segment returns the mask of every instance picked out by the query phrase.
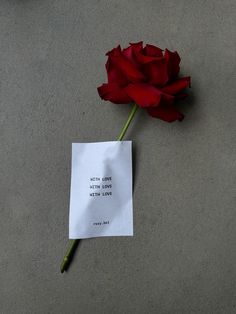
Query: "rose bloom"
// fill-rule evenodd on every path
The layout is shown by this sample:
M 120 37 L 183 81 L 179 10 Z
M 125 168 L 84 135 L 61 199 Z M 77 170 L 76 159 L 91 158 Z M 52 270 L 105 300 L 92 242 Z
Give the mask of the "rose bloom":
M 177 120 L 181 121 L 185 116 L 177 110 L 174 104 L 176 100 L 185 98 L 187 95 L 183 90 L 190 86 L 190 77 L 178 77 L 180 68 L 179 65 L 181 60 L 177 52 L 172 52 L 167 49 L 163 50 L 155 46 L 147 44 L 143 49 L 143 42 L 137 43 L 131 43 L 130 46 L 122 50 L 120 45 L 107 53 L 108 58 L 106 65 L 108 83 L 104 84 L 98 88 L 98 92 L 101 98 L 117 104 L 124 104 L 134 102 L 139 106 L 143 108 L 153 117 L 161 119 L 165 121 L 170 122 Z

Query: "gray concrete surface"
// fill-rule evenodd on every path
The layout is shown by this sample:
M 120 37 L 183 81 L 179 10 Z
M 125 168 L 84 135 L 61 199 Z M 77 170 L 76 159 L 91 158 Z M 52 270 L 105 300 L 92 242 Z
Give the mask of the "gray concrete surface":
M 0 65 L 1 99 L 0 128 L 1 143 L 0 166 L 1 171 L 0 266 L 0 314 L 14 313 L 99 314 L 147 314 L 236 313 L 236 248 L 235 159 L 236 112 L 235 99 L 235 22 L 236 4 L 234 0 L 219 1 L 103 0 L 97 1 L 79 0 L 0 0 Z M 135 171 L 134 214 L 135 234 L 134 238 L 108 238 L 84 240 L 68 273 L 60 275 L 59 266 L 68 242 L 68 215 L 71 145 L 73 141 L 102 141 L 115 139 L 129 112 L 129 106 L 117 106 L 101 100 L 95 88 L 106 80 L 104 53 L 120 43 L 124 47 L 131 41 L 140 41 L 178 50 L 182 58 L 182 73 L 193 77 L 191 95 L 182 107 L 187 116 L 183 123 L 168 124 L 148 117 L 144 112 L 139 112 L 126 137 L 135 141 Z

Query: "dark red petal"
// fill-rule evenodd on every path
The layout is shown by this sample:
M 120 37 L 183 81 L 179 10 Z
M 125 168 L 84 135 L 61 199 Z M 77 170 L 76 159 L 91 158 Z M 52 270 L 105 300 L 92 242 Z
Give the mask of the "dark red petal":
M 140 42 L 134 43 L 130 43 L 131 48 L 132 46 L 133 51 L 138 52 L 138 53 L 142 51 L 143 49 L 143 43 L 141 40 Z
M 136 53 L 134 47 L 132 46 L 130 46 L 122 50 L 122 52 L 123 56 L 129 60 L 135 67 L 139 69 L 140 67 L 140 66 L 136 57 Z
M 163 93 L 161 93 L 161 104 L 164 105 L 169 106 L 174 104 L 175 98 L 174 96 Z
M 125 89 L 125 90 L 130 97 L 131 98 L 141 107 L 147 107 L 158 106 L 160 102 L 161 98 L 161 94 L 159 90 L 153 86 L 143 83 L 138 83 L 136 84 L 129 84 Z
M 108 81 L 108 83 L 117 83 L 117 84 L 122 86 L 127 84 L 128 82 L 127 78 L 122 72 L 116 65 L 112 60 L 113 57 L 121 56 L 121 49 L 120 45 L 105 54 L 108 55 L 108 59 L 105 66 L 106 66 Z
M 155 57 L 161 57 L 163 56 L 162 49 L 159 48 L 153 45 L 151 45 L 147 44 L 144 49 L 144 53 L 146 56 Z
M 137 42 L 139 43 L 130 43 L 130 46 L 122 50 L 122 54 L 129 60 L 137 66 L 138 66 L 137 61 L 136 55 L 137 53 L 141 53 L 143 44 L 142 42 Z
M 142 46 L 142 42 L 140 42 L 136 44 L 129 44 L 132 46 L 130 46 L 132 50 L 132 54 L 135 58 L 138 63 L 144 64 L 155 61 L 155 60 L 161 58 L 159 57 L 163 57 L 162 54 L 157 56 L 150 56 L 145 54 L 145 47 L 143 50 Z M 159 49 L 158 47 L 157 49 Z
M 110 56 L 108 59 L 106 63 L 106 67 L 108 80 L 108 83 L 116 83 L 121 86 L 127 85 L 128 81 L 129 82 L 127 78 L 123 73 L 116 65 Z
M 172 52 L 167 49 L 166 49 L 164 54 L 165 60 L 166 58 L 168 70 L 169 80 L 172 80 L 177 77 L 178 74 L 180 69 L 179 65 L 181 60 L 179 54 L 175 51 L 176 52 Z
M 130 103 L 132 100 L 127 94 L 125 90 L 114 83 L 110 83 L 108 84 L 104 84 L 101 86 L 97 88 L 99 94 L 102 99 L 111 101 L 112 102 L 118 104 L 123 104 Z
M 141 64 L 145 64 L 157 61 L 160 61 L 158 60 L 162 58 L 159 58 L 155 57 L 147 56 L 141 53 L 136 52 L 134 53 L 137 61 Z
M 177 110 L 173 105 L 165 106 L 167 105 L 160 104 L 160 106 L 156 107 L 151 107 L 146 109 L 150 116 L 151 115 L 153 117 L 158 118 L 167 122 L 172 122 L 177 120 L 182 121 L 184 117 L 184 115 Z
M 131 61 L 135 61 L 134 58 L 132 46 L 130 46 L 122 50 L 122 54 L 128 59 Z
M 115 57 L 111 56 L 111 60 L 112 62 L 116 67 L 122 71 L 122 72 L 127 78 L 129 80 L 132 82 L 139 82 L 144 80 L 145 78 L 144 76 L 137 66 L 132 62 L 125 57 L 126 56 L 120 55 L 122 56 L 117 56 Z
M 154 85 L 163 86 L 168 82 L 168 71 L 166 61 L 164 58 L 155 58 L 157 59 L 153 62 L 148 63 L 144 65 L 144 70 L 143 70 L 147 77 L 149 83 Z
M 121 48 L 119 44 L 117 47 L 112 49 L 112 50 L 107 52 L 106 55 L 109 56 L 117 56 L 121 54 Z
M 160 90 L 163 91 L 163 92 L 171 95 L 174 95 L 181 92 L 184 89 L 190 86 L 190 77 L 184 77 L 182 78 L 181 78 L 168 85 L 167 85 Z
M 188 97 L 188 94 L 186 93 L 178 93 L 180 94 L 176 94 L 175 97 L 176 100 L 182 100 Z
M 142 46 L 143 45 L 142 42 L 138 42 L 140 43 L 131 43 L 129 47 L 122 51 L 127 55 L 128 55 L 128 58 L 137 63 L 145 64 L 146 63 L 154 61 L 157 58 L 155 57 L 151 57 L 147 56 L 144 54 L 144 50 Z M 131 58 L 129 57 L 132 56 Z

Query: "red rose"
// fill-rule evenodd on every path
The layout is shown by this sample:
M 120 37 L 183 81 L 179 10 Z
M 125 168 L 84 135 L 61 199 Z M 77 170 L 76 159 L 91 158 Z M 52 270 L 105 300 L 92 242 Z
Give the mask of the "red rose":
M 180 58 L 177 52 L 172 52 L 167 49 L 163 52 L 163 50 L 153 45 L 146 45 L 143 49 L 143 42 L 138 43 L 131 43 L 130 46 L 122 50 L 120 45 L 107 53 L 108 59 L 106 65 L 108 79 L 108 83 L 104 84 L 98 88 L 98 92 L 101 98 L 119 104 L 124 104 L 134 102 L 139 106 L 143 108 L 152 116 L 170 122 L 177 120 L 181 121 L 185 116 L 177 110 L 174 105 L 175 100 L 184 98 L 188 95 L 182 91 L 190 85 L 190 77 L 178 78 L 179 70 Z

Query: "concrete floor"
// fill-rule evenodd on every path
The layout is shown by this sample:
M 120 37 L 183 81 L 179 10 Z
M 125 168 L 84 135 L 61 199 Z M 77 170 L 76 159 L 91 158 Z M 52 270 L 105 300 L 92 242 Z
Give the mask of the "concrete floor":
M 217 1 L 107 0 L 46 0 L 0 0 L 0 101 L 1 107 L 0 120 L 1 151 L 0 158 L 1 193 L 0 246 L 0 314 L 52 313 L 59 314 L 124 314 L 192 314 L 227 314 L 236 313 L 236 254 L 235 157 L 236 115 L 235 96 L 236 4 L 234 0 Z M 105 53 L 119 43 L 124 47 L 139 40 L 179 51 L 182 58 L 182 74 L 192 76 L 192 88 L 190 97 L 182 106 L 187 118 L 181 123 L 168 124 L 150 117 L 140 110 L 125 139 L 133 139 L 135 150 L 134 237 L 92 239 L 83 241 L 68 272 L 62 275 L 58 269 L 68 243 L 68 219 L 71 143 L 115 140 L 129 112 L 129 106 L 121 106 L 102 101 L 98 96 L 96 88 L 105 81 Z

